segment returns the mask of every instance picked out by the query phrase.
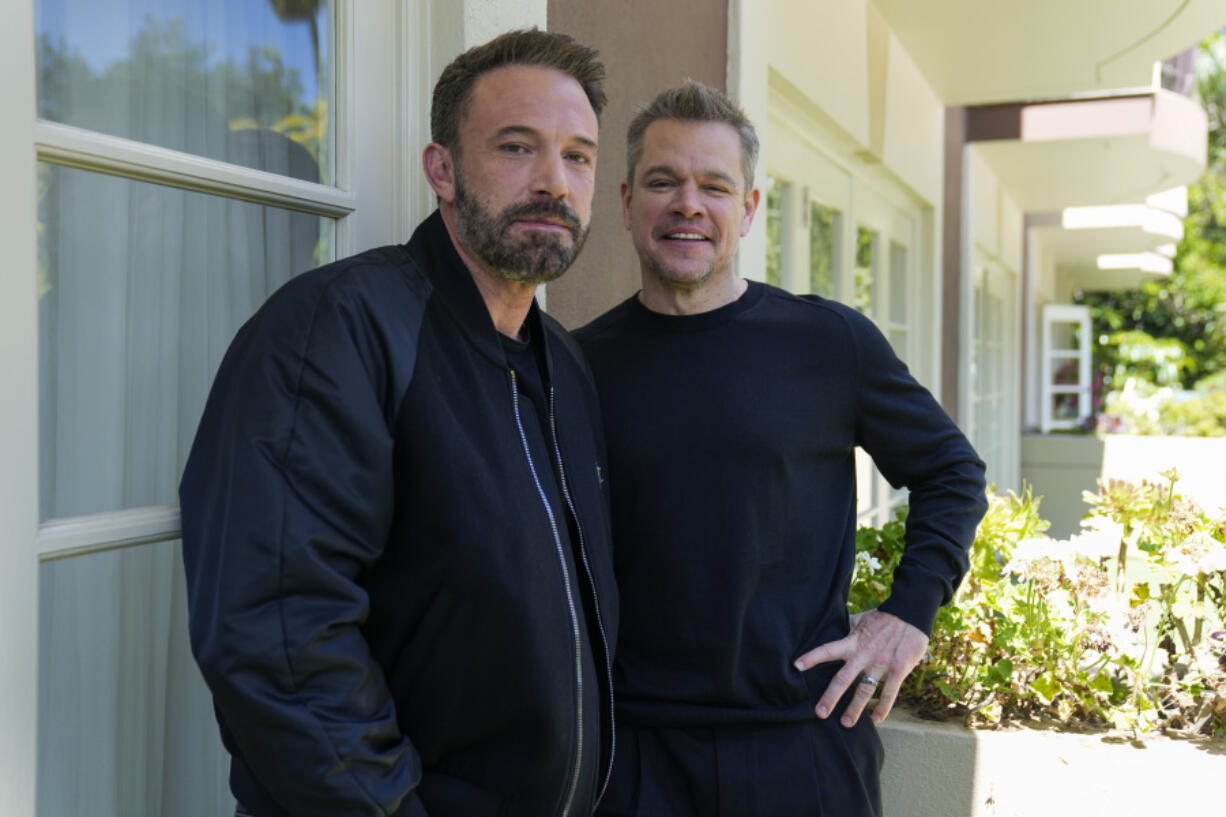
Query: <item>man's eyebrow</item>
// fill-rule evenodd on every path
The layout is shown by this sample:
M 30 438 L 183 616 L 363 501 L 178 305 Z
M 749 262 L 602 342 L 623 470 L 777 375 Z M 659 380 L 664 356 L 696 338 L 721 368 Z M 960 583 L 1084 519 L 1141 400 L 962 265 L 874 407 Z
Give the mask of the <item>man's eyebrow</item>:
M 507 125 L 494 132 L 493 137 L 495 139 L 511 136 L 516 136 L 535 137 L 539 135 L 537 130 L 531 127 L 524 125 Z
M 701 171 L 698 175 L 705 181 L 714 179 L 722 181 L 733 187 L 737 187 L 737 180 L 729 174 L 719 170 L 709 170 Z M 665 164 L 658 164 L 647 168 L 642 173 L 642 177 L 647 178 L 645 177 L 657 174 L 668 176 L 677 176 L 677 171 L 672 166 Z
M 643 170 L 641 175 L 644 177 L 651 175 L 659 174 L 669 176 L 677 175 L 675 169 L 671 166 L 663 164 L 657 164 Z
M 497 130 L 493 135 L 494 140 L 514 136 L 520 136 L 524 137 L 535 138 L 539 136 L 539 130 L 526 125 L 507 125 Z M 585 136 L 577 135 L 571 138 L 581 144 L 594 150 L 598 148 L 595 140 Z

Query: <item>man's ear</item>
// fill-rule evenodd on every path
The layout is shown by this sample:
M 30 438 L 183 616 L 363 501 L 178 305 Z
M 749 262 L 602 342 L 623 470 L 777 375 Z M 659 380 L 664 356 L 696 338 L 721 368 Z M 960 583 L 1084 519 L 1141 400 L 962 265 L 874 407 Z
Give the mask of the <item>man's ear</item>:
M 450 204 L 454 201 L 456 184 L 455 179 L 455 164 L 449 150 L 441 145 L 431 142 L 423 151 L 423 168 L 427 181 L 441 202 Z
M 760 201 L 760 188 L 754 187 L 747 196 L 744 203 L 744 213 L 742 221 L 740 233 L 742 237 L 746 236 L 750 230 L 754 216 Z
M 631 226 L 630 221 L 630 209 L 631 191 L 629 183 L 624 180 L 621 183 L 620 188 L 624 225 L 625 229 L 629 230 Z

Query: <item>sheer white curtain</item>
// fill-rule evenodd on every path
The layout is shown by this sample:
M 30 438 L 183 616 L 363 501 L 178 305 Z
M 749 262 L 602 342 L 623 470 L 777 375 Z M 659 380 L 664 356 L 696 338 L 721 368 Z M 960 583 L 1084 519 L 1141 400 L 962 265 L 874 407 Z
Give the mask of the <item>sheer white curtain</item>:
M 174 502 L 178 480 L 215 367 L 238 327 L 292 272 L 311 267 L 322 224 L 318 218 L 75 170 L 51 168 L 44 198 L 49 269 L 41 304 L 43 516 L 57 518 Z M 208 696 L 188 650 L 184 580 L 178 542 L 164 542 L 45 563 L 41 580 L 40 813 L 49 815 L 220 814 L 227 808 L 226 766 Z
M 43 521 L 176 503 L 177 483 L 217 364 L 237 329 L 281 282 L 327 259 L 334 224 L 314 216 L 45 163 L 39 166 L 40 294 L 40 502 Z M 37 0 L 39 115 L 44 119 L 311 181 L 329 181 L 327 3 L 163 0 Z M 189 653 L 183 569 L 178 541 L 166 541 L 45 562 L 40 575 L 39 814 L 56 816 L 222 815 L 234 808 L 226 783 L 228 762 L 219 739 L 209 696 Z

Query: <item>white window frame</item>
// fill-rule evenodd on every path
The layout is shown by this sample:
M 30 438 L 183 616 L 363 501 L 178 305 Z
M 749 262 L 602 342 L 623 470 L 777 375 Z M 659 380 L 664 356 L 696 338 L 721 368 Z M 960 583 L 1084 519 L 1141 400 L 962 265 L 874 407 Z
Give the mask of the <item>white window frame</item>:
M 1089 307 L 1069 304 L 1047 304 L 1042 309 L 1042 333 L 1040 342 L 1041 368 L 1041 433 L 1049 433 L 1054 430 L 1070 430 L 1079 428 L 1091 414 L 1091 373 L 1092 351 L 1091 319 Z M 1077 326 L 1079 330 L 1080 344 L 1075 349 L 1055 348 L 1052 341 L 1052 330 L 1060 324 Z M 1072 394 L 1078 396 L 1078 416 L 1072 420 L 1054 417 L 1052 401 L 1060 394 Z M 1078 383 L 1074 385 L 1061 385 L 1054 382 L 1055 376 L 1061 365 L 1074 360 L 1078 366 Z
M 333 90 L 333 121 L 336 125 L 336 186 L 316 184 L 36 118 L 34 0 L 16 0 L 0 33 L 0 105 L 12 114 L 0 132 L 0 237 L 6 250 L 4 271 L 0 275 L 0 369 L 4 394 L 0 404 L 0 576 L 0 724 L 0 812 L 17 817 L 33 817 L 36 808 L 39 614 L 39 565 L 45 562 L 175 539 L 180 534 L 177 506 L 143 507 L 41 522 L 39 518 L 39 461 L 37 165 L 41 161 L 336 219 L 335 255 L 341 257 L 370 246 L 403 241 L 435 205 L 421 173 L 418 157 L 428 138 L 429 91 L 442 50 L 454 57 L 469 32 L 449 37 L 456 20 L 476 15 L 471 1 L 411 0 L 405 3 L 360 5 L 350 0 L 337 0 L 332 29 L 336 84 Z

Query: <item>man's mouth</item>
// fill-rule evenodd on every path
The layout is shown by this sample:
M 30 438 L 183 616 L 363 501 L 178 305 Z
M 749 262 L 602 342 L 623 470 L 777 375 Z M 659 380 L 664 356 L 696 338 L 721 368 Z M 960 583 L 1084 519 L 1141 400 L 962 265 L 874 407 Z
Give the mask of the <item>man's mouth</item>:
M 517 219 L 516 224 L 533 229 L 558 230 L 569 232 L 570 226 L 559 221 L 547 219 L 531 218 Z
M 676 230 L 667 232 L 662 236 L 663 240 L 674 241 L 709 241 L 710 239 L 706 236 L 697 232 Z

